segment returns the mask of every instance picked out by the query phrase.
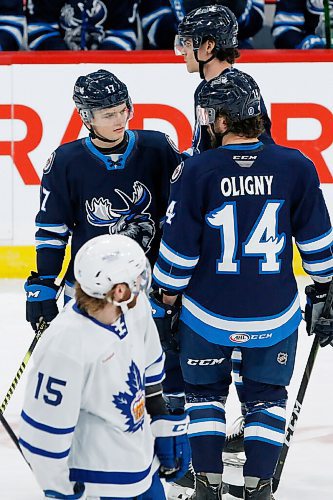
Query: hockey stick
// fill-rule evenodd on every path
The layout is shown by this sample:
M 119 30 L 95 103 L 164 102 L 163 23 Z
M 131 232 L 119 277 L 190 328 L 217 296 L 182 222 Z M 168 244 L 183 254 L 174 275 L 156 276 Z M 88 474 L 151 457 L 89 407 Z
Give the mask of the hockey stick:
M 275 470 L 273 478 L 272 488 L 274 493 L 277 490 L 288 452 L 290 445 L 301 410 L 304 398 L 318 351 L 319 347 L 319 340 L 317 336 L 315 336 L 305 368 L 290 420 L 286 431 L 285 438 Z M 321 316 L 321 317 L 328 318 L 330 317 L 330 312 L 333 302 L 333 280 L 332 280 L 329 288 Z
M 8 391 L 4 399 L 0 408 L 0 420 L 3 426 L 9 435 L 11 439 L 29 466 L 30 468 L 30 465 L 24 456 L 17 437 L 13 430 L 5 418 L 3 414 L 15 389 L 28 362 L 36 346 L 38 341 L 45 330 L 48 326 L 48 323 L 42 320 L 34 338 L 20 366 Z
M 331 49 L 331 24 L 330 11 L 331 7 L 329 3 L 329 0 L 325 0 L 323 1 L 324 9 L 324 17 L 325 27 L 326 47 L 327 49 Z
M 13 393 L 17 386 L 20 379 L 37 344 L 37 343 L 44 332 L 48 327 L 48 323 L 43 319 L 40 324 L 38 328 L 34 338 L 25 355 L 23 360 L 5 397 L 1 405 L 0 410 L 0 421 L 9 435 L 12 440 L 24 458 L 25 458 L 20 447 L 17 437 L 5 418 L 3 414 L 8 404 Z M 64 277 L 60 285 L 56 297 L 57 301 L 64 287 L 65 281 Z

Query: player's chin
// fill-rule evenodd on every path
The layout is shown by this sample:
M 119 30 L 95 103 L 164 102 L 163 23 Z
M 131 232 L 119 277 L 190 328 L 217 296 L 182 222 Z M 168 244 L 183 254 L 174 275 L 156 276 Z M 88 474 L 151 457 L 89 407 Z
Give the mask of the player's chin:
M 191 64 L 187 64 L 187 70 L 189 73 L 193 73 L 198 72 L 198 69 L 196 65 Z

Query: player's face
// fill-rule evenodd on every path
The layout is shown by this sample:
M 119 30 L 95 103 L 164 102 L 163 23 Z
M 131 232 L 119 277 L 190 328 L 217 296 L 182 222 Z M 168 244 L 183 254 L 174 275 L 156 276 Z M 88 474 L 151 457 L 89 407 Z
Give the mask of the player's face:
M 117 140 L 121 141 L 125 133 L 125 129 L 127 122 L 130 117 L 130 112 L 125 102 L 117 106 L 102 109 L 93 111 L 93 119 L 90 124 L 93 126 L 96 133 L 110 140 L 117 141 Z
M 178 38 L 176 36 L 175 46 L 175 50 L 178 55 L 182 55 L 186 64 L 188 73 L 199 72 L 199 67 L 198 63 L 195 58 L 193 47 L 193 42 L 191 38 L 182 38 L 184 37 Z M 179 43 L 176 41 L 179 40 Z

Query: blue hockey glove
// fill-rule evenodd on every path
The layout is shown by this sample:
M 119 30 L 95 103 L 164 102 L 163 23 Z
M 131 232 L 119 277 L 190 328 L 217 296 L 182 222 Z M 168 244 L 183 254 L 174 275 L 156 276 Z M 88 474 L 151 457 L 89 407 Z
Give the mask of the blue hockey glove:
M 159 335 L 162 347 L 164 352 L 171 350 L 171 351 L 178 352 L 179 348 L 176 336 L 180 311 L 181 307 L 180 298 L 177 298 L 175 305 L 167 305 L 162 302 L 162 298 L 158 291 L 153 291 L 149 298 L 152 309 L 153 318 L 155 322 Z
M 160 461 L 160 476 L 165 478 L 168 481 L 173 481 L 184 476 L 188 470 L 191 458 L 191 454 L 190 445 L 187 433 L 189 421 L 189 417 L 184 414 L 180 415 L 161 415 L 153 417 L 151 425 L 153 434 L 155 438 L 155 452 Z
M 78 499 L 82 497 L 85 490 L 85 485 L 82 483 L 75 483 L 74 488 L 74 493 L 69 495 L 65 495 L 53 490 L 45 490 L 44 492 L 45 498 L 51 498 L 63 500 L 74 500 Z
M 55 284 L 53 279 L 39 277 L 39 276 L 36 272 L 32 272 L 28 278 L 24 286 L 26 293 L 26 320 L 31 323 L 33 329 L 37 331 L 39 325 L 42 319 L 48 323 L 52 321 L 58 315 L 58 309 L 56 301 L 56 297 L 59 287 Z
M 317 283 L 314 285 L 310 285 L 305 288 L 305 293 L 307 298 L 307 302 L 305 308 L 305 313 L 306 329 L 309 335 L 313 334 L 317 335 L 321 346 L 324 347 L 332 342 L 333 346 L 333 311 L 331 308 L 331 317 L 327 319 L 322 317 L 321 316 L 330 283 L 321 284 Z
M 318 49 L 325 48 L 325 43 L 324 39 L 319 37 L 315 35 L 308 35 L 308 36 L 304 38 L 300 44 L 295 48 L 300 49 Z

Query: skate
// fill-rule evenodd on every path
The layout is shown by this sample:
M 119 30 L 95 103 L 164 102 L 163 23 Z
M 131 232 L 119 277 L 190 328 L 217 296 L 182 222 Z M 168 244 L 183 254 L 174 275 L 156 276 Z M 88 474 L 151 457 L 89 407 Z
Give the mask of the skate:
M 271 480 L 269 479 L 261 479 L 258 484 L 256 488 L 245 488 L 245 500 L 274 500 L 273 493 L 272 495 Z
M 195 474 L 193 469 L 190 465 L 190 468 L 183 477 L 171 483 L 167 495 L 167 500 L 186 500 L 190 499 L 194 492 L 195 488 Z
M 222 498 L 223 485 L 214 486 L 209 483 L 206 477 L 198 474 L 196 476 L 196 482 L 195 491 L 191 497 L 190 496 L 191 500 L 221 500 Z

